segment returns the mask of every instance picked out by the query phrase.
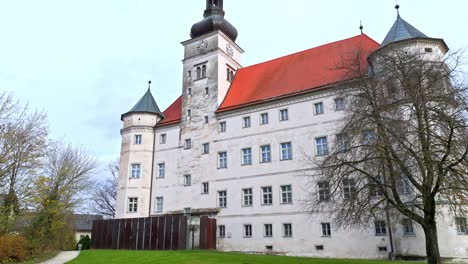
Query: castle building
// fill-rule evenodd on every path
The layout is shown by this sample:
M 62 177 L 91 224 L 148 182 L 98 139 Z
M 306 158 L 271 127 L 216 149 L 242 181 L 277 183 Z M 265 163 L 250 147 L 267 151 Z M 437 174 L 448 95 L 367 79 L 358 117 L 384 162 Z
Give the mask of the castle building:
M 361 64 L 366 65 L 371 54 L 401 47 L 411 47 L 433 53 L 434 58 L 441 59 L 449 49 L 442 39 L 428 37 L 404 20 L 399 15 L 381 44 L 362 34 L 247 67 L 241 67 L 242 48 L 236 44 L 237 29 L 224 18 L 223 0 L 207 0 L 203 20 L 193 25 L 189 40 L 182 42 L 184 49 L 182 94 L 164 111 L 160 110 L 149 89 L 135 106 L 120 117 L 123 122 L 119 181 L 117 195 L 116 218 L 132 218 L 171 214 L 188 214 L 196 224 L 197 216 L 208 215 L 217 219 L 217 248 L 223 250 L 269 252 L 284 252 L 292 255 L 357 258 L 386 258 L 389 252 L 407 256 L 425 256 L 424 232 L 420 227 L 410 221 L 403 224 L 399 221 L 377 220 L 366 229 L 344 230 L 336 227 L 330 219 L 311 215 L 303 208 L 302 201 L 306 200 L 308 180 L 303 173 L 308 169 L 304 159 L 327 154 L 329 146 L 335 143 L 338 122 L 344 115 L 345 99 L 335 97 L 334 90 L 347 87 L 342 71 L 335 68 L 343 55 L 359 51 L 363 54 Z M 465 219 L 452 219 L 445 217 L 437 220 L 442 257 L 468 257 L 468 239 Z

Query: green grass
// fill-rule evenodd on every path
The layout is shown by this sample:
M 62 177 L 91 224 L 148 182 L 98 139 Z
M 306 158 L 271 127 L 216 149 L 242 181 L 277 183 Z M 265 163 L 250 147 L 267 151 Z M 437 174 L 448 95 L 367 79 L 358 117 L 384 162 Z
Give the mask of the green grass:
M 68 263 L 72 264 L 85 263 L 111 263 L 115 264 L 122 263 L 144 263 L 185 264 L 369 264 L 373 263 L 378 264 L 399 264 L 403 263 L 408 264 L 413 263 L 417 263 L 421 264 L 421 262 L 396 262 L 376 260 L 368 260 L 328 259 L 306 258 L 279 256 L 273 256 L 235 253 L 228 253 L 213 251 L 137 251 L 115 250 L 86 250 L 81 252 L 78 258 Z

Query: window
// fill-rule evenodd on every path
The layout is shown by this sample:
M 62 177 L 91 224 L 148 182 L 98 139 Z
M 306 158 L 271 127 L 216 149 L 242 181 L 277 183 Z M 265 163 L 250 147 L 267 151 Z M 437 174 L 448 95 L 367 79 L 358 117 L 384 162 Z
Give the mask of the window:
M 218 191 L 218 207 L 224 208 L 227 207 L 227 191 Z
M 292 224 L 288 223 L 284 223 L 286 224 L 283 224 L 283 236 L 286 237 L 291 237 L 292 235 Z
M 262 205 L 272 205 L 272 200 L 273 196 L 272 191 L 272 187 L 270 186 L 266 187 L 262 187 Z
M 191 175 L 184 175 L 184 186 L 190 186 L 191 184 Z
M 232 81 L 234 78 L 234 71 L 232 69 L 228 68 L 227 67 L 226 73 L 227 77 L 226 78 L 227 81 L 232 82 Z
M 404 235 L 414 235 L 413 223 L 412 219 L 408 218 L 404 219 L 403 218 L 402 223 L 403 231 Z
M 324 246 L 322 245 L 315 245 L 316 250 L 320 251 L 324 250 Z
M 156 197 L 156 201 L 155 206 L 156 206 L 155 211 L 157 213 L 162 213 L 163 211 L 163 197 Z
M 251 120 L 249 116 L 245 117 L 243 117 L 242 127 L 245 128 L 249 128 L 251 125 Z
M 208 124 L 209 120 L 209 117 L 208 116 L 204 116 L 204 123 L 207 124 Z
M 284 204 L 291 204 L 292 202 L 292 189 L 291 185 L 284 185 L 280 187 L 281 191 L 281 203 Z
M 337 150 L 340 151 L 344 151 L 348 149 L 349 147 L 349 140 L 346 134 L 337 134 L 336 137 Z
M 292 147 L 291 142 L 287 142 L 285 143 L 281 143 L 281 160 L 291 160 L 292 158 Z
M 138 198 L 132 197 L 133 198 L 128 198 L 128 212 L 131 213 L 135 213 L 137 212 L 138 204 Z
M 431 53 L 432 52 L 432 48 L 428 47 L 427 46 L 424 50 L 426 51 L 424 52 Z
M 375 232 L 376 236 L 382 236 L 386 235 L 386 225 L 385 221 L 375 221 Z
M 371 178 L 371 182 L 369 183 L 370 191 L 370 196 L 375 198 L 384 196 L 384 191 L 382 186 L 383 180 L 384 179 L 380 176 L 372 180 Z
M 267 237 L 272 237 L 273 235 L 273 233 L 272 224 L 264 224 L 264 236 Z
M 205 78 L 207 77 L 207 69 L 206 65 L 203 65 L 202 68 L 202 76 L 200 77 Z
M 191 117 L 191 109 L 188 109 L 187 112 L 187 117 Z
M 321 223 L 322 232 L 322 236 L 326 237 L 330 237 L 331 235 L 331 227 L 330 223 Z
M 320 103 L 316 103 L 314 104 L 315 112 L 316 115 L 321 114 L 325 113 L 324 112 L 324 107 L 322 102 L 318 102 Z
M 226 132 L 226 123 L 227 122 L 223 121 L 219 123 L 219 132 Z
M 209 152 L 209 143 L 204 143 L 202 146 L 202 154 L 208 154 Z
M 354 199 L 356 196 L 355 180 L 353 179 L 343 179 L 343 186 L 344 198 L 347 199 Z
M 288 109 L 281 109 L 280 112 L 280 121 L 284 121 L 288 120 Z
M 203 182 L 202 185 L 202 194 L 208 194 L 209 192 L 209 183 L 207 182 Z
M 165 163 L 158 163 L 158 174 L 157 178 L 164 178 L 165 176 Z
M 252 206 L 253 204 L 253 199 L 252 188 L 247 188 L 249 189 L 244 189 L 242 190 L 243 194 L 243 201 L 242 205 L 245 206 Z
M 160 144 L 166 144 L 166 134 L 161 134 L 160 137 Z
M 262 113 L 260 116 L 260 123 L 261 125 L 268 124 L 268 113 Z
M 199 67 L 198 66 L 196 70 L 197 74 L 197 80 L 200 79 L 201 79 L 201 68 Z
M 136 179 L 140 178 L 141 172 L 141 165 L 139 164 L 131 164 L 131 178 Z
M 385 246 L 379 246 L 378 249 L 379 252 L 387 252 L 387 247 Z
M 227 168 L 227 152 L 219 152 L 218 155 L 218 168 L 220 169 Z
M 187 93 L 188 95 L 192 95 L 192 88 L 187 88 Z
M 260 146 L 261 152 L 261 163 L 266 163 L 271 162 L 271 149 L 270 145 Z
M 467 219 L 463 217 L 458 217 L 454 220 L 456 221 L 457 231 L 460 234 L 468 234 Z
M 252 237 L 252 225 L 248 224 L 244 225 L 244 237 Z
M 191 139 L 185 139 L 184 149 L 190 149 L 191 147 Z
M 372 142 L 375 138 L 375 134 L 373 130 L 364 130 L 362 133 L 363 140 L 363 144 L 368 144 Z
M 410 180 L 406 177 L 404 176 L 398 180 L 397 185 L 397 190 L 400 195 L 408 195 L 412 194 L 412 189 Z
M 190 70 L 186 73 L 188 73 L 188 77 L 191 78 L 191 70 Z
M 245 148 L 243 149 L 242 150 L 242 165 L 251 165 L 252 163 L 252 152 L 251 148 Z
M 319 201 L 328 201 L 330 198 L 330 191 L 329 182 L 325 181 L 322 181 L 318 182 L 318 189 L 319 197 Z
M 327 137 L 320 137 L 315 139 L 316 147 L 316 153 L 318 156 L 327 155 L 328 153 L 328 148 Z
M 205 95 L 208 95 L 209 93 L 209 88 L 207 87 L 205 87 Z
M 223 225 L 219 225 L 218 228 L 218 233 L 220 238 L 224 238 L 225 236 L 225 226 Z
M 344 99 L 342 98 L 337 98 L 334 100 L 335 104 L 335 111 L 340 111 L 344 110 L 345 106 Z
M 138 145 L 141 144 L 142 140 L 142 135 L 135 135 L 134 140 L 134 144 Z
M 183 209 L 185 217 L 186 216 L 190 216 L 191 214 L 191 208 L 189 207 L 187 207 Z

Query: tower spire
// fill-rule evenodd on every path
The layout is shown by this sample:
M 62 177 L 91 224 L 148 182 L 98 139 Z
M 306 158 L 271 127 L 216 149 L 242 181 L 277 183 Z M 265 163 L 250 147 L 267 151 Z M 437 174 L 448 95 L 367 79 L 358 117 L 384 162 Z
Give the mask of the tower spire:
M 399 6 L 398 1 L 398 0 L 396 0 L 396 3 L 395 8 L 397 11 L 397 16 L 401 15 L 399 13 L 400 4 Z
M 360 27 L 359 28 L 361 32 L 362 35 L 363 33 L 363 28 L 364 28 L 362 24 L 362 21 L 360 21 Z
M 148 82 L 148 88 L 149 92 L 151 88 L 151 83 L 152 83 L 150 79 Z

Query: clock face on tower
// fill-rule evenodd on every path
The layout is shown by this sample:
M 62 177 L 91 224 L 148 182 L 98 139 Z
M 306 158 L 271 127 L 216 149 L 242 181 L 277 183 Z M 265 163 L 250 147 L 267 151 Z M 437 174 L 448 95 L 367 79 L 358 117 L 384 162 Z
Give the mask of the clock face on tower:
M 234 55 L 234 51 L 230 44 L 227 44 L 226 47 L 226 51 L 228 55 L 232 57 Z
M 207 49 L 208 47 L 208 41 L 205 39 L 201 40 L 198 43 L 197 47 L 198 51 L 203 51 Z

